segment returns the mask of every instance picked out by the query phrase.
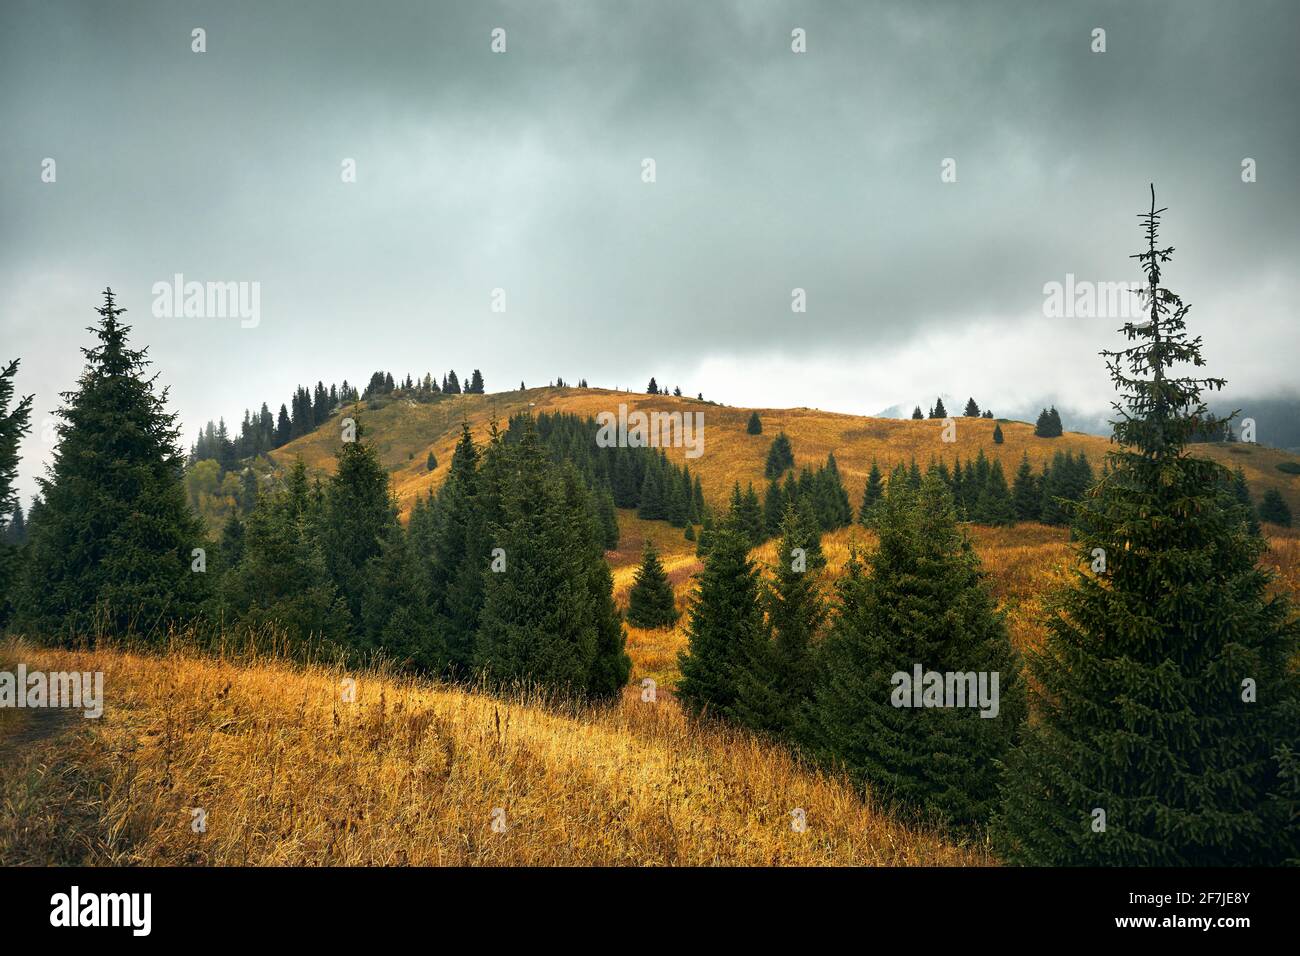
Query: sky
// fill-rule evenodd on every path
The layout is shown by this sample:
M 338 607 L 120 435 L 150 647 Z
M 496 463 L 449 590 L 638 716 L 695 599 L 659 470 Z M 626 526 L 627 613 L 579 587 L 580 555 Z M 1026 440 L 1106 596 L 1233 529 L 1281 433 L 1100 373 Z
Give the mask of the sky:
M 1102 417 L 1114 397 L 1099 349 L 1118 346 L 1120 318 L 1081 308 L 1050 314 L 1048 283 L 1131 283 L 1152 181 L 1175 256 L 1164 277 L 1193 306 L 1188 323 L 1239 403 L 1296 395 L 1297 184 L 1300 5 L 1292 2 L 768 2 L 761 0 L 494 2 L 82 2 L 7 0 L 0 7 L 0 361 L 20 357 L 19 391 L 37 396 L 19 484 L 25 499 L 51 449 L 50 415 L 77 376 L 101 289 L 112 286 L 191 440 L 204 421 L 287 400 L 297 384 L 482 369 L 490 391 L 563 379 L 643 391 L 649 378 L 730 404 L 874 414 L 970 396 L 1001 415 L 1054 403 L 1076 418 Z M 182 281 L 238 284 L 259 294 L 256 322 L 236 315 L 190 315 L 160 302 L 156 286 Z

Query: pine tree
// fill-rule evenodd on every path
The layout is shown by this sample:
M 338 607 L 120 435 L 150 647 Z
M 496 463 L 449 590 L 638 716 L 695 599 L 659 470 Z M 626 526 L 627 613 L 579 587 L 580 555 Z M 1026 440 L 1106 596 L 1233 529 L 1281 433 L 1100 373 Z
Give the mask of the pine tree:
M 333 584 L 348 605 L 355 633 L 361 633 L 361 605 L 366 586 L 366 568 L 371 559 L 378 556 L 399 529 L 396 503 L 391 494 L 388 476 L 374 447 L 362 440 L 363 430 L 358 421 L 356 440 L 343 442 L 337 452 L 335 473 L 330 479 L 325 499 L 322 529 L 322 542 Z
M 1232 481 L 1232 491 L 1242 510 L 1243 519 L 1252 534 L 1258 535 L 1261 531 L 1257 513 L 1250 494 L 1245 475 L 1239 465 L 1234 471 Z
M 487 494 L 479 475 L 480 453 L 467 424 L 463 422 L 461 436 L 454 451 L 447 478 L 434 501 L 428 518 L 427 545 L 422 551 L 428 555 L 428 591 L 433 597 L 439 638 L 446 646 L 452 675 L 465 676 L 471 668 L 479 616 L 482 607 L 484 580 L 490 558 L 484 506 L 480 501 L 480 493 Z
M 202 524 L 189 508 L 181 478 L 184 460 L 174 415 L 166 410 L 167 389 L 156 390 L 145 351 L 132 349 L 127 342 L 130 327 L 118 321 L 124 310 L 116 305 L 111 290 L 106 290 L 98 324 L 90 329 L 99 343 L 82 351 L 87 361 L 75 391 L 64 392 L 53 462 L 39 483 L 43 500 L 39 522 L 34 525 L 18 612 L 25 627 L 32 633 L 92 638 L 96 631 L 110 635 L 162 634 L 168 626 L 195 618 L 208 592 L 207 574 L 192 571 L 192 549 L 206 546 Z
M 757 411 L 753 411 L 748 421 L 746 430 L 748 435 L 758 435 L 762 433 L 762 424 Z
M 654 377 L 652 376 L 647 387 L 647 394 L 655 395 L 659 394 L 659 388 Z
M 928 416 L 932 419 L 943 419 L 947 417 L 946 409 L 941 398 L 936 398 L 936 401 Z
M 779 736 L 798 737 L 798 723 L 812 691 L 813 657 L 826 617 L 826 607 L 819 590 L 818 573 L 825 563 L 821 557 L 820 534 L 802 519 L 794 505 L 788 507 L 781 524 L 781 543 L 771 585 L 762 592 L 772 639 L 759 657 L 760 667 L 743 668 L 738 683 L 737 717 L 754 729 Z M 773 660 L 775 667 L 763 666 Z
M 485 394 L 485 388 L 484 380 L 480 370 L 474 369 L 471 376 L 471 380 L 466 392 L 470 394 Z
M 430 451 L 427 456 L 426 461 L 426 471 L 431 472 L 437 468 L 437 460 L 433 451 Z
M 1042 492 L 1034 475 L 1026 453 L 1024 453 L 1013 482 L 1011 494 L 1016 519 L 1020 521 L 1037 521 L 1040 517 Z
M 963 414 L 966 417 L 980 417 L 981 413 L 979 407 L 971 396 L 966 404 Z
M 875 508 L 883 496 L 883 485 L 881 472 L 874 458 L 873 459 L 858 514 L 858 520 L 861 525 L 870 527 Z
M 995 460 L 990 466 L 988 477 L 981 490 L 975 508 L 975 518 L 980 523 L 997 526 L 1011 524 L 1016 518 L 1015 506 L 1000 462 Z
M 1056 596 L 1045 643 L 1030 659 L 1036 717 L 1022 746 L 1007 761 L 1005 804 L 994 831 L 1007 860 L 1034 865 L 1267 865 L 1298 857 L 1294 743 L 1300 736 L 1295 675 L 1286 667 L 1296 650 L 1299 630 L 1284 599 L 1268 596 L 1269 575 L 1257 564 L 1265 542 L 1249 533 L 1222 465 L 1186 453 L 1189 437 L 1215 423 L 1200 395 L 1223 387 L 1223 379 L 1175 377 L 1171 367 L 1202 367 L 1201 340 L 1186 334 L 1187 304 L 1160 282 L 1173 250 L 1157 246 L 1159 219 L 1152 190 L 1152 209 L 1143 216 L 1147 243 L 1138 257 L 1150 291 L 1147 321 L 1125 323 L 1126 349 L 1103 352 L 1121 399 L 1106 477 L 1076 510 L 1074 524 L 1080 563 L 1072 584 Z
M 493 524 L 492 541 L 502 565 L 485 573 L 484 596 L 476 645 L 476 663 L 496 685 L 524 682 L 580 696 L 611 697 L 625 684 L 631 664 L 624 650 L 625 634 L 612 599 L 612 578 L 605 562 L 590 495 L 571 466 L 558 468 L 547 461 L 533 428 L 527 428 L 517 444 L 500 444 L 487 456 L 499 455 L 503 473 L 501 518 Z
M 18 447 L 21 440 L 29 431 L 29 419 L 33 395 L 26 396 L 11 407 L 14 394 L 14 382 L 20 361 L 16 359 L 0 369 L 0 627 L 4 626 L 12 611 L 13 585 L 17 574 L 18 548 L 24 543 L 26 536 L 23 513 L 15 495 L 14 486 L 19 459 Z
M 759 574 L 748 556 L 749 544 L 743 536 L 730 528 L 719 528 L 712 531 L 710 545 L 704 556 L 704 569 L 697 577 L 697 592 L 690 611 L 687 629 L 688 648 L 679 658 L 680 680 L 677 689 L 677 697 L 689 714 L 698 715 L 706 712 L 718 716 L 733 716 L 736 700 L 736 682 L 739 666 L 758 655 L 768 639 L 759 600 Z
M 996 423 L 992 434 L 992 439 L 995 444 L 1004 444 L 1004 436 L 999 424 Z
M 1291 527 L 1292 514 L 1285 500 L 1277 489 L 1269 488 L 1264 493 L 1259 508 L 1259 517 L 1261 521 L 1285 527 Z
M 238 548 L 239 559 L 221 581 L 219 604 L 221 615 L 255 632 L 271 628 L 298 646 L 314 640 L 343 641 L 349 637 L 350 618 L 346 603 L 340 598 L 331 581 L 320 539 L 320 518 L 310 492 L 305 466 L 300 458 L 295 461 L 282 485 L 259 499 L 256 509 L 248 516 Z M 233 539 L 222 548 L 236 549 Z
M 672 587 L 664 571 L 657 552 L 649 538 L 645 540 L 641 564 L 638 568 L 629 594 L 627 617 L 628 622 L 639 628 L 657 628 L 670 627 L 676 622 L 678 615 L 675 605 Z
M 921 409 L 919 405 L 915 407 L 911 417 L 914 420 L 920 420 L 925 418 L 924 414 Z
M 781 431 L 773 440 L 768 452 L 764 470 L 764 477 L 771 479 L 778 479 L 785 471 L 794 467 L 794 458 L 791 444 L 789 438 Z
M 897 804 L 929 810 L 958 825 L 987 820 L 996 796 L 996 763 L 1018 733 L 1025 709 L 1016 656 L 971 546 L 958 529 L 949 492 L 935 476 L 927 476 L 918 492 L 906 487 L 889 495 L 878 511 L 879 548 L 869 557 L 870 575 L 854 559 L 839 587 L 841 607 L 820 656 L 808 713 L 807 739 L 814 751 Z M 967 697 L 967 706 L 911 707 L 912 694 L 900 690 L 899 674 L 911 680 L 918 665 L 925 672 L 984 675 L 990 700 L 994 673 L 998 674 L 997 717 L 984 717 Z
M 765 496 L 763 508 L 765 532 L 768 538 L 779 533 L 780 527 L 788 502 L 781 485 L 774 480 L 769 483 Z

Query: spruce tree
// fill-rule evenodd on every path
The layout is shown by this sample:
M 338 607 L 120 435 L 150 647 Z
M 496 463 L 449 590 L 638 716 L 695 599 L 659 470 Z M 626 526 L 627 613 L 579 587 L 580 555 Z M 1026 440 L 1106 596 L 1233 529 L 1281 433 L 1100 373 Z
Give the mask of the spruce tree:
M 1004 436 L 999 424 L 996 424 L 992 434 L 992 439 L 995 444 L 1004 444 Z
M 926 476 L 920 489 L 892 490 L 876 513 L 880 545 L 869 557 L 870 575 L 854 559 L 839 587 L 841 609 L 833 622 L 819 659 L 807 713 L 806 742 L 827 762 L 845 767 L 853 778 L 897 805 L 929 811 L 959 826 L 984 821 L 991 814 L 997 792 L 996 764 L 1019 732 L 1025 710 L 1017 659 L 1001 616 L 996 610 L 973 549 L 958 529 L 950 495 L 936 476 Z M 918 665 L 923 672 L 983 675 L 991 704 L 993 674 L 997 673 L 996 717 L 985 716 L 968 696 L 965 706 L 938 706 L 912 707 L 913 695 L 900 689 L 899 674 L 911 680 Z
M 1171 367 L 1202 367 L 1201 340 L 1186 334 L 1187 304 L 1160 283 L 1173 249 L 1157 245 L 1160 214 L 1152 193 L 1151 210 L 1143 215 L 1147 248 L 1137 255 L 1150 291 L 1147 320 L 1122 326 L 1130 347 L 1103 353 L 1120 396 L 1106 477 L 1074 512 L 1080 565 L 1070 585 L 1057 595 L 1044 644 L 1030 659 L 1036 719 L 1006 767 L 1005 804 L 994 831 L 1006 860 L 1033 865 L 1269 865 L 1298 856 L 1294 742 L 1300 737 L 1295 674 L 1286 666 L 1296 653 L 1298 628 L 1285 599 L 1268 595 L 1269 575 L 1257 563 L 1266 544 L 1248 530 L 1222 465 L 1187 453 L 1189 437 L 1216 424 L 1200 396 L 1223 387 L 1223 379 L 1175 376 Z
M 257 506 L 248 516 L 238 545 L 233 539 L 237 533 L 232 528 L 222 547 L 238 554 L 238 559 L 220 581 L 219 608 L 221 616 L 254 631 L 273 630 L 296 646 L 314 640 L 342 641 L 348 637 L 350 616 L 330 579 L 320 538 L 320 518 L 310 492 L 305 466 L 300 458 L 294 461 L 284 482 L 269 493 L 259 497 Z
M 1291 527 L 1292 513 L 1285 500 L 1277 489 L 1269 488 L 1264 493 L 1259 508 L 1259 517 L 1261 521 L 1285 527 Z
M 426 471 L 431 472 L 437 468 L 437 460 L 433 451 L 430 451 L 427 456 L 426 461 Z
M 979 407 L 971 396 L 966 404 L 963 414 L 966 417 L 980 417 L 981 413 Z
M 337 452 L 335 473 L 329 480 L 322 522 L 322 543 L 333 584 L 348 605 L 355 633 L 361 634 L 361 606 L 366 587 L 366 568 L 369 561 L 378 556 L 399 529 L 396 503 L 391 494 L 388 476 L 373 445 L 362 441 L 363 429 L 358 421 L 354 440 L 342 442 Z
M 751 435 L 758 435 L 762 433 L 762 424 L 757 411 L 753 411 L 747 423 L 746 432 Z
M 825 561 L 811 560 L 814 554 L 820 559 L 820 533 L 814 528 L 809 528 L 793 504 L 788 507 L 781 524 L 781 541 L 771 584 L 761 589 L 762 603 L 766 609 L 770 638 L 748 644 L 748 652 L 737 671 L 736 700 L 732 712 L 736 719 L 755 730 L 775 736 L 796 738 L 802 713 L 811 691 L 814 653 L 827 612 L 819 590 L 818 573 Z
M 146 351 L 129 347 L 129 327 L 118 319 L 125 310 L 116 305 L 111 289 L 105 291 L 98 324 L 90 328 L 98 344 L 81 350 L 87 362 L 74 391 L 64 392 L 53 462 L 39 482 L 44 505 L 34 527 L 18 611 L 24 627 L 32 633 L 93 639 L 96 632 L 117 636 L 133 633 L 157 635 L 196 616 L 208 592 L 208 574 L 192 571 L 193 549 L 207 546 L 202 523 L 189 508 L 182 481 L 183 457 L 174 415 L 166 410 L 167 389 L 156 389 L 156 376 L 148 375 Z
M 1252 534 L 1259 534 L 1261 530 L 1257 515 L 1243 470 L 1239 466 L 1234 469 L 1232 481 L 1232 492 L 1241 507 L 1243 518 Z
M 867 481 L 864 487 L 863 497 L 858 514 L 858 522 L 864 526 L 870 526 L 875 507 L 883 496 L 883 486 L 882 475 L 875 459 L 873 459 Z
M 1023 453 L 1013 483 L 1011 493 L 1016 519 L 1020 521 L 1038 521 L 1040 515 L 1042 493 L 1030 464 L 1026 453 Z
M 933 419 L 943 419 L 947 417 L 946 409 L 941 398 L 936 398 L 936 402 L 931 410 L 929 418 Z
M 639 628 L 658 628 L 671 627 L 678 618 L 673 590 L 651 540 L 647 538 L 644 545 L 642 561 L 636 572 L 633 585 L 629 592 L 627 618 L 628 622 Z
M 676 695 L 686 711 L 694 715 L 705 713 L 726 717 L 733 716 L 737 697 L 736 681 L 741 665 L 759 659 L 768 639 L 759 598 L 759 573 L 748 557 L 749 544 L 743 535 L 728 526 L 712 530 L 703 569 L 697 577 L 696 595 L 690 610 L 687 632 L 688 647 L 679 657 L 680 678 Z
M 16 358 L 0 370 L 0 627 L 4 626 L 12 611 L 13 587 L 17 572 L 18 550 L 25 540 L 24 516 L 13 489 L 19 460 L 18 445 L 29 430 L 29 419 L 33 395 L 26 396 L 11 406 L 14 394 L 14 380 L 20 363 Z
M 781 431 L 773 440 L 768 452 L 764 470 L 764 477 L 771 479 L 779 479 L 786 470 L 793 468 L 794 464 L 794 458 L 791 444 L 789 438 Z
M 921 409 L 919 405 L 915 407 L 911 417 L 914 420 L 920 420 L 925 418 L 924 414 Z

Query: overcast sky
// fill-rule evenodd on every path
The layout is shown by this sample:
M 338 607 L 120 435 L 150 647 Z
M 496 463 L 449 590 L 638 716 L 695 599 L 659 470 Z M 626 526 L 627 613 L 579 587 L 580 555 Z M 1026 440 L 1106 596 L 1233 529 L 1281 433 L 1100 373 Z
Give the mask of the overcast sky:
M 76 378 L 99 290 L 111 283 L 183 418 L 187 445 L 204 420 L 287 399 L 296 383 L 482 368 L 490 391 L 556 378 L 643 390 L 648 377 L 736 405 L 817 407 L 864 414 L 969 393 L 996 412 L 1054 402 L 1083 414 L 1103 412 L 1112 395 L 1097 349 L 1118 344 L 1111 317 L 1045 317 L 1043 284 L 1063 280 L 1132 281 L 1149 181 L 1167 207 L 1164 238 L 1179 249 L 1165 277 L 1188 300 L 1211 367 L 1243 398 L 1294 391 L 1297 333 L 1297 3 L 1288 2 L 1005 3 L 549 2 L 85 2 L 3 0 L 0 20 L 0 359 L 23 359 L 18 389 L 38 395 L 21 481 L 24 497 L 47 450 L 40 427 Z M 179 273 L 188 281 L 260 283 L 260 323 L 244 329 L 238 318 L 154 317 L 152 286 Z M 807 313 L 791 312 L 792 289 L 806 289 Z M 1242 182 L 1242 159 L 1255 160 L 1257 182 Z M 506 52 L 492 52 L 492 29 L 505 29 Z M 941 163 L 956 160 L 956 182 L 941 182 Z M 206 30 L 206 53 L 192 52 L 194 28 Z M 806 53 L 791 52 L 794 29 L 806 31 Z M 505 289 L 506 312 L 490 310 L 494 288 Z M 356 183 L 342 182 L 343 160 L 356 160 Z M 1105 53 L 1092 52 L 1094 28 L 1105 29 Z M 41 180 L 45 159 L 55 159 L 55 182 Z M 655 182 L 643 182 L 644 159 L 655 160 Z

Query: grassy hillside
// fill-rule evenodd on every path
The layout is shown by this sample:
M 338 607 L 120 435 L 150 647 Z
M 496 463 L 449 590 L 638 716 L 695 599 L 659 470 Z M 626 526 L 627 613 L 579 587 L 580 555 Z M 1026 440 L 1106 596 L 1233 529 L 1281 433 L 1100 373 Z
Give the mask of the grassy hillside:
M 993 862 L 980 847 L 962 847 L 884 816 L 839 779 L 810 771 L 781 750 L 741 732 L 687 723 L 669 694 L 647 704 L 634 687 L 613 708 L 574 712 L 525 701 L 506 701 L 426 682 L 316 667 L 299 669 L 274 660 L 234 662 L 175 653 L 151 658 L 116 652 L 72 653 L 13 646 L 0 650 L 43 670 L 103 671 L 110 694 L 101 720 L 72 720 L 6 754 L 0 784 L 0 864 L 156 865 L 975 865 Z M 357 679 L 355 703 L 339 700 L 344 676 Z M 794 832 L 789 813 L 797 807 L 806 812 L 807 832 Z M 193 832 L 191 808 L 206 810 L 206 833 Z M 505 833 L 491 828 L 495 808 L 505 810 Z
M 1096 468 L 1111 445 L 1107 438 L 1071 432 L 1054 439 L 1035 438 L 1031 423 L 1000 421 L 1005 441 L 1000 446 L 992 441 L 994 420 L 957 418 L 956 442 L 941 442 L 941 422 L 871 418 L 809 409 L 758 409 L 765 432 L 753 437 L 745 432 L 751 409 L 713 405 L 689 399 L 596 389 L 543 388 L 483 395 L 443 396 L 428 405 L 402 399 L 381 399 L 375 409 L 363 408 L 361 422 L 389 471 L 404 514 L 417 496 L 438 485 L 445 478 L 462 420 L 468 421 L 477 438 L 485 438 L 494 416 L 503 428 L 510 415 L 525 410 L 574 413 L 586 417 L 627 404 L 630 410 L 703 412 L 706 439 L 702 456 L 687 463 L 700 475 L 706 497 L 715 504 L 724 501 L 735 481 L 763 488 L 763 467 L 770 440 L 782 429 L 791 437 L 797 466 L 822 462 L 833 451 L 852 503 L 857 506 L 874 457 L 883 471 L 914 458 L 923 466 L 932 458 L 974 457 L 981 449 L 989 459 L 1002 461 L 1009 481 L 1025 452 L 1037 470 L 1058 451 L 1087 454 Z M 1243 469 L 1257 500 L 1271 486 L 1282 492 L 1296 515 L 1300 516 L 1300 475 L 1289 475 L 1275 468 L 1280 461 L 1300 462 L 1296 455 L 1261 446 L 1198 445 L 1195 452 Z M 317 431 L 296 440 L 271 454 L 281 466 L 300 454 L 309 468 L 327 472 L 332 468 L 340 433 L 337 415 Z M 432 474 L 425 469 L 428 452 L 433 451 L 439 465 Z M 670 460 L 686 462 L 683 449 L 667 449 Z

